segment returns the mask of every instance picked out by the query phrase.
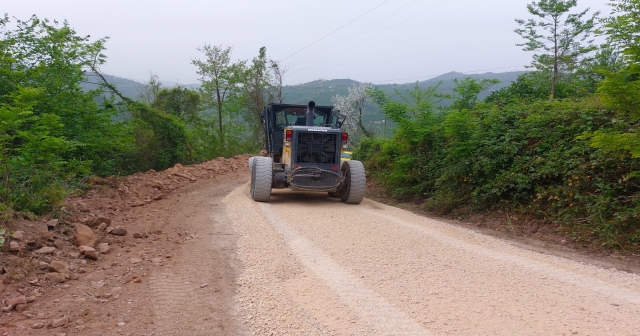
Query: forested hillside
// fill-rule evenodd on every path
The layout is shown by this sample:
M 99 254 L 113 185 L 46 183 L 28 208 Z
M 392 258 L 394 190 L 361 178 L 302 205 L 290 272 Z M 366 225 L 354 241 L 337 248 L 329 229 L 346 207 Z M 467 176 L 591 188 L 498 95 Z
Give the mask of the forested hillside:
M 409 90 L 413 90 L 416 85 L 420 88 L 425 90 L 430 87 L 437 87 L 437 92 L 442 96 L 437 100 L 436 105 L 443 107 L 453 103 L 446 95 L 452 94 L 455 86 L 454 80 L 469 78 L 481 80 L 486 79 L 495 79 L 500 81 L 478 93 L 478 98 L 485 98 L 492 92 L 507 86 L 516 80 L 523 72 L 488 73 L 467 75 L 461 73 L 451 72 L 423 81 L 412 83 L 377 85 L 377 87 L 388 95 L 389 99 L 402 102 L 402 97 L 395 92 L 405 93 Z M 312 100 L 321 105 L 334 105 L 333 98 L 337 95 L 347 95 L 350 87 L 363 84 L 355 80 L 345 79 L 333 79 L 331 80 L 318 80 L 302 84 L 282 86 L 282 94 L 285 103 L 298 104 L 306 104 Z M 132 80 L 104 74 L 104 78 L 118 89 L 124 96 L 134 99 L 139 99 L 142 90 L 146 84 Z M 385 119 L 384 113 L 377 104 L 367 101 L 364 106 L 363 119 L 366 124 L 373 124 Z M 82 83 L 81 86 L 85 91 L 98 88 L 98 83 Z M 198 90 L 199 85 L 190 85 L 186 87 Z M 390 127 L 394 127 L 393 123 L 389 122 Z M 168 88 L 175 86 L 163 85 Z M 92 78 L 91 73 L 87 77 Z
M 423 81 L 399 84 L 392 84 L 374 85 L 389 95 L 392 100 L 401 100 L 395 93 L 395 89 L 401 92 L 412 89 L 417 83 L 418 87 L 425 89 L 440 84 L 438 91 L 443 94 L 452 93 L 455 85 L 453 79 L 461 79 L 469 77 L 476 79 L 498 79 L 500 82 L 484 91 L 480 93 L 480 97 L 483 98 L 489 95 L 491 91 L 496 90 L 509 85 L 517 79 L 523 72 L 488 73 L 467 75 L 455 72 L 451 72 Z M 336 95 L 346 95 L 349 87 L 361 83 L 357 81 L 349 79 L 334 79 L 330 80 L 318 80 L 307 83 L 295 85 L 288 85 L 283 87 L 283 91 L 287 102 L 298 104 L 304 104 L 311 100 L 321 105 L 333 105 L 332 98 Z M 375 107 L 370 113 L 379 112 L 379 108 Z
M 140 82 L 107 74 L 102 74 L 105 80 L 116 87 L 119 92 L 126 97 L 137 100 L 145 84 Z M 79 83 L 83 91 L 87 92 L 93 90 L 98 90 L 102 88 L 103 84 L 98 76 L 94 73 L 89 72 L 85 74 L 86 80 Z

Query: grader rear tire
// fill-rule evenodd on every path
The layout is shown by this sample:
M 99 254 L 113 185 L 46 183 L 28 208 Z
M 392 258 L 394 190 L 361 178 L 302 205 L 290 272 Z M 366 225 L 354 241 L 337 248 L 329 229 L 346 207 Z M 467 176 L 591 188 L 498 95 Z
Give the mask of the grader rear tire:
M 345 178 L 339 190 L 341 201 L 348 204 L 359 204 L 363 199 L 366 186 L 366 178 L 364 166 L 360 161 L 354 160 L 350 160 L 343 163 L 341 169 L 344 173 Z
M 273 177 L 272 172 L 273 167 L 271 158 L 267 157 L 254 157 L 254 158 L 251 170 L 251 186 L 250 191 L 252 199 L 259 202 L 268 202 L 270 198 L 272 187 L 272 181 Z

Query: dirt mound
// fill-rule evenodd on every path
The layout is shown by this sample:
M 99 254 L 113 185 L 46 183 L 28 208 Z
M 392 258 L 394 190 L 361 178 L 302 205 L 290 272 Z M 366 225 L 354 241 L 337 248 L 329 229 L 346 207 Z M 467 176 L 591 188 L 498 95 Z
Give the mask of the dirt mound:
M 136 270 L 130 265 L 159 264 L 172 256 L 164 251 L 170 248 L 156 243 L 153 249 L 136 242 L 144 241 L 148 243 L 160 242 L 162 238 L 171 243 L 192 239 L 185 232 L 163 232 L 157 224 L 163 218 L 154 215 L 158 210 L 162 200 L 175 196 L 191 186 L 223 179 L 227 176 L 247 174 L 247 154 L 228 159 L 222 158 L 190 166 L 177 165 L 159 173 L 153 170 L 124 177 L 90 178 L 87 193 L 69 196 L 61 213 L 53 215 L 59 218 L 17 219 L 7 225 L 6 241 L 1 256 L 2 261 L 0 291 L 0 335 L 36 335 L 87 331 L 100 326 L 94 316 L 110 316 L 106 304 L 102 312 L 94 303 L 108 303 L 126 292 L 125 284 L 143 282 L 147 275 L 144 270 Z M 117 328 L 119 322 L 109 321 L 109 325 Z

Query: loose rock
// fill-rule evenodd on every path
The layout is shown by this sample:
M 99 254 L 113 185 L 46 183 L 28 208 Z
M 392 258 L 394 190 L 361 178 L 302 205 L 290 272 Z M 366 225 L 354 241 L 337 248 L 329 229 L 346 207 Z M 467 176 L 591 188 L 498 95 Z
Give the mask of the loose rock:
M 156 180 L 152 181 L 151 186 L 151 187 L 159 189 L 163 189 L 164 188 L 164 184 L 161 181 Z
M 78 205 L 79 211 L 84 212 L 85 212 L 85 213 L 90 211 L 89 206 L 88 208 L 87 204 L 83 203 L 78 203 Z
M 87 246 L 91 247 L 95 246 L 97 240 L 95 235 L 92 230 L 88 226 L 80 224 L 76 224 L 76 232 L 74 236 L 74 244 L 77 246 Z
M 66 244 L 63 240 L 59 239 L 56 239 L 53 244 L 54 244 L 55 247 L 59 249 L 62 249 Z
M 49 254 L 53 253 L 56 249 L 55 247 L 42 247 L 41 249 L 34 251 L 34 253 L 41 254 Z
M 27 304 L 27 300 L 26 296 L 20 296 L 18 297 L 12 298 L 7 301 L 8 306 L 2 309 L 5 312 L 13 310 L 17 305 L 24 304 L 26 305 Z
M 69 278 L 69 274 L 63 273 L 47 273 L 45 276 L 46 279 L 53 282 L 62 283 L 66 282 Z
M 88 226 L 92 228 L 94 228 L 100 226 L 101 224 L 105 224 L 107 226 L 111 225 L 111 219 L 107 217 L 99 217 L 89 223 Z
M 15 231 L 12 235 L 12 237 L 13 239 L 21 241 L 24 240 L 24 231 Z
M 95 251 L 95 248 L 94 248 L 90 246 L 79 246 L 78 249 L 81 254 L 85 254 L 87 252 Z
M 135 238 L 146 238 L 148 237 L 147 233 L 134 233 L 133 236 Z
M 109 234 L 118 235 L 122 236 L 127 234 L 127 230 L 124 227 L 120 226 L 116 226 L 113 230 L 109 232 Z
M 20 249 L 20 245 L 15 241 L 11 241 L 9 245 L 9 250 L 13 252 L 19 251 Z
M 66 316 L 61 317 L 63 318 L 55 319 L 53 320 L 52 325 L 53 328 L 57 328 L 66 325 L 68 322 L 68 317 Z
M 20 304 L 16 305 L 15 309 L 18 313 L 22 313 L 27 310 L 28 306 L 27 304 Z
M 59 273 L 68 273 L 69 271 L 69 267 L 68 263 L 61 261 L 53 260 L 48 266 L 51 271 Z
M 40 322 L 38 323 L 36 323 L 32 325 L 32 328 L 35 329 L 40 329 L 44 328 L 44 324 Z
M 97 228 L 99 231 L 103 231 L 107 228 L 107 224 L 106 223 L 103 223 L 99 224 Z
M 59 224 L 59 220 L 57 219 L 53 219 L 51 220 L 46 223 L 48 227 L 54 227 L 58 225 Z
M 107 243 L 101 243 L 97 245 L 97 251 L 102 254 L 105 254 L 109 252 L 110 250 L 109 244 Z
M 98 253 L 95 251 L 89 251 L 84 253 L 85 258 L 93 260 L 98 260 Z

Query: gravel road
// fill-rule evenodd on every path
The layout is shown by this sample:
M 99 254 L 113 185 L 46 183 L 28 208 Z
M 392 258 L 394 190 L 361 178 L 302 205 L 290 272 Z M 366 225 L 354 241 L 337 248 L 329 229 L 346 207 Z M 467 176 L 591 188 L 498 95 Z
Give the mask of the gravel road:
M 237 282 L 237 308 L 250 332 L 260 335 L 614 335 L 640 335 L 640 276 L 589 265 L 524 249 L 495 238 L 365 199 L 361 205 L 347 205 L 321 194 L 274 190 L 269 204 L 251 201 L 246 184 L 229 193 L 223 200 L 225 215 L 237 236 L 237 259 L 241 264 Z

